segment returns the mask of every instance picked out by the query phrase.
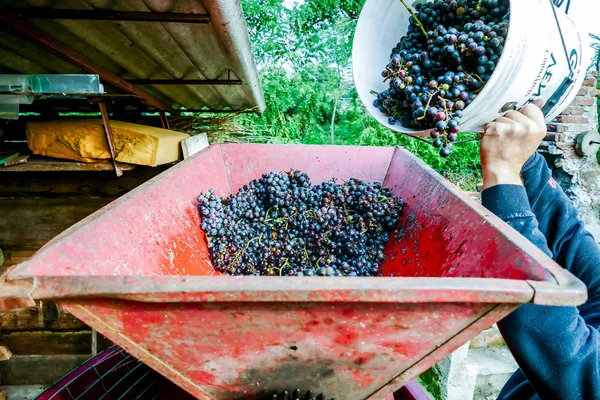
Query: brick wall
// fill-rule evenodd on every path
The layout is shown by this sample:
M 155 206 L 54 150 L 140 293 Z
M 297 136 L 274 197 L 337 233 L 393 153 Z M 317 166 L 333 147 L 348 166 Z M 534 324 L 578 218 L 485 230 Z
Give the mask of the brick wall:
M 578 209 L 580 218 L 585 222 L 587 229 L 591 231 L 600 243 L 600 166 L 596 157 L 579 157 L 575 150 L 575 142 L 578 135 L 582 132 L 593 130 L 598 132 L 598 112 L 597 99 L 599 92 L 597 88 L 597 71 L 590 71 L 572 104 L 548 126 L 548 135 L 539 150 L 547 159 L 554 170 L 553 174 Z

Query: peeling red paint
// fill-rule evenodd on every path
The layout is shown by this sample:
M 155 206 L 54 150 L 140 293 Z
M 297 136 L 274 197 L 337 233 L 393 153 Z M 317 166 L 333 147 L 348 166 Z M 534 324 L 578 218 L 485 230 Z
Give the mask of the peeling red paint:
M 359 337 L 358 333 L 352 332 L 348 332 L 346 333 L 341 333 L 336 336 L 334 340 L 335 342 L 336 343 L 340 345 L 345 346 L 351 345 L 355 343 Z M 339 327 L 343 330 L 345 330 L 346 329 Z

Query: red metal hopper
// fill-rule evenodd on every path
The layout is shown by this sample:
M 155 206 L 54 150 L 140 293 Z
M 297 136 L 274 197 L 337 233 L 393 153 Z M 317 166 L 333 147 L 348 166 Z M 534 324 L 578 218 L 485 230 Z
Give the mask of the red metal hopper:
M 400 148 L 251 145 L 214 145 L 171 169 L 67 230 L 29 260 L 10 271 L 1 288 L 0 306 L 31 306 L 33 300 L 54 299 L 58 304 L 199 399 L 257 399 L 269 393 L 297 387 L 321 391 L 340 399 L 380 399 L 398 389 L 487 327 L 525 303 L 553 305 L 579 305 L 587 299 L 585 286 L 535 247 L 408 152 Z M 224 195 L 268 171 L 293 169 L 306 171 L 314 183 L 337 177 L 381 181 L 407 203 L 398 234 L 389 244 L 381 278 L 242 277 L 218 276 L 211 265 L 197 210 L 196 195 L 211 188 Z

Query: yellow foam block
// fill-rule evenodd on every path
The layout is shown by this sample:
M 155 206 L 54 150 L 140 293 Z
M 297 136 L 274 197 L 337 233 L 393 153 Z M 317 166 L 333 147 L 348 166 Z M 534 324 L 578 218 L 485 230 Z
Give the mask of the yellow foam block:
M 110 154 L 103 127 L 102 120 L 79 120 L 57 121 L 27 123 L 26 129 L 28 146 L 34 154 L 86 162 L 93 162 L 99 159 L 110 159 Z M 120 162 L 140 165 L 155 166 L 176 161 L 181 159 L 181 149 L 180 142 L 190 136 L 186 134 L 154 127 L 119 121 L 110 121 L 117 153 L 116 160 Z

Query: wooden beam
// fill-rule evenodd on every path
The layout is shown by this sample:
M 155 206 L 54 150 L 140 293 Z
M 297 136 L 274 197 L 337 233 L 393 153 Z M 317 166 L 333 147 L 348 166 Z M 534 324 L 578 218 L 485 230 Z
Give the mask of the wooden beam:
M 164 111 L 160 111 L 160 117 L 161 125 L 163 129 L 170 129 L 168 119 L 165 112 Z
M 10 360 L 0 363 L 0 376 L 2 376 L 2 385 L 19 385 L 50 384 L 61 378 L 75 367 L 86 361 L 91 355 L 55 355 L 51 356 L 45 355 L 23 355 L 19 356 L 13 356 Z
M 52 302 L 43 301 L 45 302 L 38 302 L 38 307 L 34 308 L 13 310 L 6 310 L 0 311 L 0 330 L 3 335 L 11 332 L 44 330 L 47 331 L 72 331 L 89 329 L 85 324 Z
M 92 328 L 91 333 L 91 353 L 92 355 L 96 355 L 98 352 L 98 334 L 96 330 Z
M 161 110 L 177 113 L 174 109 L 157 98 L 142 90 L 136 86 L 122 79 L 105 68 L 98 65 L 95 62 L 72 49 L 38 28 L 34 25 L 23 20 L 16 14 L 8 9 L 0 8 L 0 20 L 8 27 L 28 38 L 39 46 L 48 50 L 78 67 L 90 73 L 99 75 L 103 80 L 119 89 L 137 96 L 145 103 L 151 107 Z
M 0 198 L 0 241 L 0 247 L 4 250 L 16 249 L 21 250 L 37 250 L 63 231 L 109 203 L 113 199 L 97 198 L 15 199 Z
M 104 130 L 107 143 L 111 156 L 111 158 L 114 168 L 117 178 L 123 175 L 123 173 L 116 160 L 117 152 L 114 140 L 113 132 L 105 103 L 99 103 L 99 107 L 101 112 Z
M 160 12 L 145 12 L 131 11 L 109 10 L 82 10 L 49 8 L 21 8 L 10 10 L 23 19 L 41 19 L 64 20 L 97 20 L 120 21 L 155 22 L 164 22 L 204 24 L 210 23 L 210 15 L 203 13 L 182 13 Z
M 0 173 L 31 172 L 82 172 L 87 171 L 91 172 L 108 171 L 113 171 L 114 167 L 110 160 L 102 160 L 92 163 L 81 162 L 51 158 L 31 157 L 27 163 L 8 166 L 0 166 Z M 121 163 L 117 163 L 118 168 L 121 170 L 131 170 L 135 168 L 135 165 Z
M 0 335 L 0 348 L 11 349 L 10 352 L 16 356 L 21 355 L 37 355 L 80 354 L 90 354 L 91 342 L 91 331 L 67 332 L 58 332 L 36 331 L 34 332 L 16 332 Z
M 238 79 L 233 80 L 227 79 L 129 79 L 128 82 L 133 84 L 140 85 L 183 85 L 181 86 L 190 85 L 197 85 L 222 86 L 220 85 L 229 86 L 234 86 L 241 85 L 244 83 Z
M 172 164 L 155 167 L 139 167 L 132 170 L 117 179 L 113 174 L 102 171 L 88 171 L 64 173 L 60 171 L 47 171 L 37 172 L 33 171 L 18 173 L 6 173 L 1 175 L 0 198 L 36 198 L 59 197 L 104 197 L 114 199 L 123 195 L 168 169 Z M 106 165 L 108 171 L 114 169 L 109 161 Z
M 8 360 L 12 357 L 12 353 L 7 346 L 0 346 L 0 361 L 4 361 Z

